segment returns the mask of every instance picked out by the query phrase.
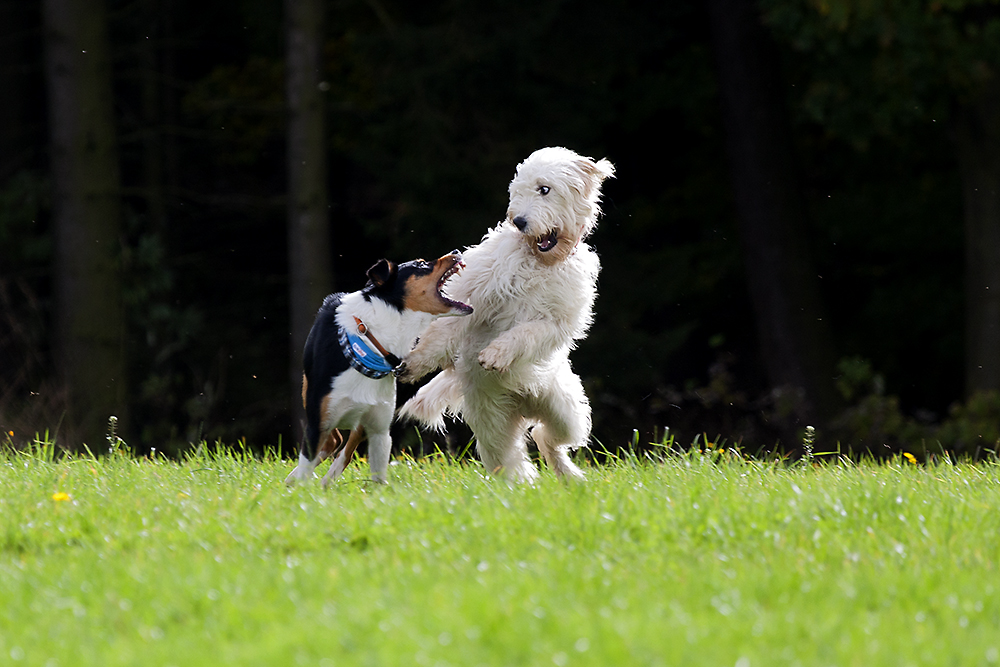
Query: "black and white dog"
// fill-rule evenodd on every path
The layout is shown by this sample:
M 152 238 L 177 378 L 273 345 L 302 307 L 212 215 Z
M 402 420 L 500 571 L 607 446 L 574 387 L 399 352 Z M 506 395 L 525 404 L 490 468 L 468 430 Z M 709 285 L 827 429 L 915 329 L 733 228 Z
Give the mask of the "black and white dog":
M 449 298 L 443 293 L 445 282 L 463 267 L 462 256 L 457 250 L 434 261 L 415 260 L 398 265 L 383 258 L 367 271 L 369 282 L 358 292 L 331 294 L 323 301 L 305 344 L 302 394 L 307 420 L 305 437 L 301 446 L 298 464 L 285 480 L 288 485 L 311 479 L 318 464 L 333 453 L 338 454 L 322 481 L 324 488 L 343 473 L 358 445 L 367 434 L 369 444 L 368 461 L 374 481 L 385 482 L 391 450 L 390 426 L 395 410 L 396 391 L 395 374 L 401 358 L 408 353 L 423 330 L 436 318 L 443 315 L 468 315 L 473 307 Z M 350 437 L 341 449 L 343 438 L 337 429 L 350 429 Z

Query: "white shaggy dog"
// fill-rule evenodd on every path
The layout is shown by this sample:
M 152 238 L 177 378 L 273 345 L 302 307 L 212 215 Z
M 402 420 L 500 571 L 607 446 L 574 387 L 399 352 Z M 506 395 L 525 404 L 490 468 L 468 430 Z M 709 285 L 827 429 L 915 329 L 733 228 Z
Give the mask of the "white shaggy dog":
M 572 371 L 568 354 L 590 326 L 600 260 L 584 240 L 597 224 L 602 181 L 614 175 L 614 166 L 605 159 L 596 162 L 563 147 L 540 148 L 519 165 L 510 186 L 507 218 L 485 234 L 481 243 L 463 252 L 466 268 L 447 285 L 450 295 L 474 307 L 472 316 L 438 320 L 427 329 L 405 361 L 399 378 L 410 383 L 437 369 L 444 369 L 401 408 L 401 414 L 442 429 L 444 412 L 462 416 L 476 434 L 478 451 L 487 470 L 517 482 L 532 481 L 539 475 L 527 456 L 525 437 L 528 428 L 546 463 L 561 477 L 583 479 L 583 472 L 569 459 L 568 451 L 586 445 L 591 425 L 590 407 L 579 377 Z

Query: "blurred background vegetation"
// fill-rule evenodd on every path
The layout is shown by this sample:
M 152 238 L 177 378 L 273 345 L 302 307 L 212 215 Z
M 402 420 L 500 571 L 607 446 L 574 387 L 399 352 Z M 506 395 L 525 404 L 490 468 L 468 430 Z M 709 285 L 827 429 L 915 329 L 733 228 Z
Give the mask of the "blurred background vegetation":
M 202 439 L 291 448 L 298 435 L 294 357 L 302 344 L 290 305 L 302 279 L 315 291 L 356 290 L 375 259 L 431 257 L 474 243 L 505 214 L 507 185 L 517 163 L 541 146 L 562 145 L 617 165 L 616 178 L 605 185 L 604 216 L 591 240 L 603 263 L 595 324 L 572 358 L 594 404 L 594 437 L 609 449 L 671 432 L 684 444 L 699 434 L 757 448 L 794 447 L 801 428 L 813 422 L 827 444 L 857 451 L 983 452 L 1000 439 L 1000 311 L 1000 227 L 1000 7 L 996 2 L 891 0 L 677 0 L 668 3 L 543 0 L 502 2 L 359 0 L 105 0 L 0 1 L 0 427 L 16 445 L 47 429 L 68 447 L 99 441 L 108 414 L 119 414 L 121 435 L 141 451 L 180 452 Z M 290 279 L 300 260 L 294 235 L 297 141 L 293 57 L 299 20 L 312 25 L 316 67 L 305 72 L 306 112 L 314 92 L 321 160 L 323 273 Z M 89 162 L 97 130 L 63 146 L 70 126 L 100 106 L 63 96 L 102 81 L 109 162 Z M 71 272 L 68 267 L 88 252 L 88 219 L 65 202 L 75 197 L 88 207 L 102 187 L 113 242 Z M 82 284 L 113 310 L 78 328 Z M 73 69 L 87 49 L 107 57 L 89 74 Z M 95 171 L 115 178 L 90 190 L 79 184 Z M 94 266 L 112 267 L 102 283 L 90 281 Z M 80 361 L 101 346 L 110 361 Z M 103 338 L 100 346 L 74 346 L 89 336 Z M 401 446 L 417 446 L 400 430 Z

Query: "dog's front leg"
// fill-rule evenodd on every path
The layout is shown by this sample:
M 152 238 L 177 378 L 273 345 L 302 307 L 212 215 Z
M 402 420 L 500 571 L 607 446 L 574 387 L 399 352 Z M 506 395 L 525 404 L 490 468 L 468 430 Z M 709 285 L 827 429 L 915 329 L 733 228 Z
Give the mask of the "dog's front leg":
M 406 383 L 414 383 L 429 373 L 448 364 L 454 356 L 461 330 L 464 325 L 464 318 L 444 318 L 434 322 L 426 328 L 413 349 L 404 359 L 398 375 L 399 380 Z
M 487 370 L 506 372 L 514 362 L 521 358 L 536 359 L 548 357 L 558 345 L 557 341 L 561 340 L 557 326 L 549 322 L 541 321 L 532 321 L 516 325 L 495 338 L 489 345 L 480 352 L 478 359 L 481 366 Z
M 366 424 L 365 429 L 368 434 L 368 461 L 373 482 L 387 483 L 387 473 L 391 452 L 392 443 L 389 431 L 393 417 L 395 402 L 395 395 L 391 402 L 374 406 L 364 419 Z
M 391 453 L 391 436 L 387 433 L 381 433 L 377 434 L 370 434 L 368 442 L 368 458 L 371 472 L 372 480 L 383 484 L 387 483 L 387 470 Z

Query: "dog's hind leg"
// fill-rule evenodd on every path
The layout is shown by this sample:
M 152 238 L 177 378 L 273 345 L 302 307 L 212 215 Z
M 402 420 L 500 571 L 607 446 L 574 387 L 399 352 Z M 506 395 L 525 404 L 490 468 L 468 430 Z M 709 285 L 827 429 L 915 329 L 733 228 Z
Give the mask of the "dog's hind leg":
M 538 471 L 529 459 L 525 439 L 525 421 L 510 400 L 497 400 L 493 397 L 476 394 L 466 396 L 467 409 L 463 411 L 463 417 L 476 435 L 477 450 L 488 473 L 501 476 L 514 483 L 533 482 L 538 476 Z
M 445 431 L 444 414 L 455 414 L 460 410 L 462 401 L 462 393 L 460 381 L 453 368 L 448 368 L 441 372 L 422 388 L 400 408 L 399 413 L 400 417 L 416 420 L 431 428 L 440 432 Z
M 531 431 L 531 435 L 547 465 L 562 479 L 585 480 L 585 474 L 570 460 L 569 451 L 585 445 L 590 429 L 590 408 L 580 380 L 576 375 L 562 376 L 560 382 L 546 395 L 534 400 L 528 410 L 529 416 L 541 422 Z
M 286 478 L 285 484 L 291 486 L 299 482 L 303 482 L 312 479 L 315 468 L 324 460 L 336 452 L 342 442 L 342 434 L 336 429 L 332 429 L 323 435 L 313 459 L 307 458 L 303 449 L 296 467 Z
M 553 428 L 550 424 L 540 423 L 531 431 L 531 435 L 547 465 L 555 472 L 558 477 L 573 480 L 584 480 L 585 476 L 581 469 L 573 463 L 568 454 L 571 446 L 557 443 L 564 438 L 559 437 L 561 429 Z
M 322 461 L 335 454 L 340 447 L 343 441 L 343 437 L 339 430 L 335 429 L 331 429 L 327 435 L 323 440 L 317 450 L 317 460 Z
M 364 438 L 364 428 L 359 426 L 351 431 L 347 441 L 343 448 L 338 454 L 332 463 L 330 468 L 322 480 L 322 485 L 324 489 L 341 476 L 350 462 L 359 444 Z

